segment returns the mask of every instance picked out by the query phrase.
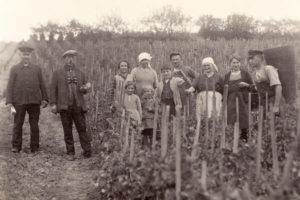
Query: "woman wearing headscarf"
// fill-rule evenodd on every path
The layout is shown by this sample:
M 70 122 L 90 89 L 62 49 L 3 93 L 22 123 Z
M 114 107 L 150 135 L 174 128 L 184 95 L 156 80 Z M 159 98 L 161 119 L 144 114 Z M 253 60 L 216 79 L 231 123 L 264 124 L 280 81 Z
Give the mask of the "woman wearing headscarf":
M 241 134 L 240 139 L 246 142 L 248 138 L 248 125 L 249 127 L 248 120 L 249 119 L 248 112 L 248 93 L 255 88 L 250 73 L 242 69 L 241 68 L 241 61 L 240 57 L 236 55 L 232 55 L 229 60 L 230 65 L 231 69 L 225 76 L 224 84 L 228 86 L 228 94 L 227 101 L 228 123 L 233 125 L 236 121 L 237 116 L 236 115 L 236 98 L 238 99 L 239 119 L 239 125 L 241 130 Z
M 146 52 L 143 52 L 139 54 L 138 59 L 139 65 L 131 71 L 131 75 L 128 80 L 130 79 L 135 83 L 136 87 L 136 92 L 137 94 L 141 99 L 142 95 L 143 88 L 148 87 L 146 88 L 151 87 L 154 89 L 157 87 L 158 79 L 156 71 L 151 67 L 150 63 L 152 58 L 150 54 Z
M 155 94 L 154 90 L 157 88 L 158 79 L 156 71 L 151 67 L 150 63 L 152 58 L 149 53 L 145 52 L 139 54 L 138 58 L 139 66 L 133 69 L 129 78 L 135 83 L 136 89 L 136 94 L 140 97 L 142 106 L 142 123 L 143 129 L 142 133 L 143 137 L 143 145 L 150 147 L 151 145 L 153 129 L 155 104 Z
M 212 116 L 213 108 L 213 98 L 215 94 L 216 105 L 215 109 L 217 117 L 221 113 L 223 85 L 223 81 L 221 77 L 218 73 L 218 68 L 215 63 L 212 57 L 207 57 L 202 60 L 202 74 L 201 74 L 193 81 L 192 85 L 193 86 L 186 90 L 188 92 L 192 92 L 197 91 L 196 110 L 197 119 L 200 119 L 200 114 L 209 118 Z M 206 88 L 208 92 L 207 100 L 206 97 Z M 206 107 L 209 109 L 206 111 Z M 208 105 L 206 106 L 206 105 L 206 101 Z

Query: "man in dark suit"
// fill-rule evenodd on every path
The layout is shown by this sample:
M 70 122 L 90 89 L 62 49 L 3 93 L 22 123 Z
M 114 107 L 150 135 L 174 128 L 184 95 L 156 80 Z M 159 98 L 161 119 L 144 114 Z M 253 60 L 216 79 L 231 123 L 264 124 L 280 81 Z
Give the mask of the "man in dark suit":
M 43 79 L 41 70 L 39 66 L 35 65 L 30 62 L 32 53 L 34 49 L 29 44 L 23 43 L 18 48 L 20 55 L 22 59 L 20 63 L 12 67 L 9 77 L 6 94 L 6 104 L 10 107 L 13 112 L 14 116 L 14 122 L 12 142 L 12 152 L 16 153 L 22 150 L 22 128 L 24 121 L 26 113 L 27 112 L 29 116 L 29 120 L 31 132 L 31 143 L 30 141 L 31 152 L 37 152 L 39 149 L 39 126 L 38 126 L 40 111 L 40 104 L 42 107 L 46 107 L 48 103 L 48 99 L 45 84 Z
M 81 146 L 83 150 L 83 156 L 87 158 L 91 156 L 91 140 L 86 128 L 85 114 L 87 111 L 87 107 L 83 95 L 89 91 L 90 87 L 90 83 L 86 82 L 85 74 L 77 68 L 75 67 L 76 61 L 77 52 L 74 50 L 67 50 L 63 55 L 64 61 L 65 63 L 63 67 L 53 73 L 51 86 L 50 99 L 51 109 L 53 113 L 59 113 L 60 115 L 63 128 L 64 132 L 64 136 L 68 158 L 70 160 L 74 160 L 75 151 L 72 130 L 73 121 L 74 122 L 79 135 Z

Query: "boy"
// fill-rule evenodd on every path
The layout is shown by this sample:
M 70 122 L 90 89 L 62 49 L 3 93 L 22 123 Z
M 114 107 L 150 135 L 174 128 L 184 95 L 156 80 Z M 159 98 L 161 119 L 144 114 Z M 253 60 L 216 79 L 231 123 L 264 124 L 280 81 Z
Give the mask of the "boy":
M 176 112 L 180 110 L 182 108 L 182 104 L 180 95 L 179 88 L 178 86 L 182 85 L 185 81 L 181 78 L 177 77 L 172 77 L 172 72 L 171 68 L 167 66 L 163 66 L 162 70 L 161 68 L 162 76 L 163 80 L 162 81 L 158 83 L 157 94 L 157 98 L 159 99 L 162 104 L 169 105 L 170 107 L 170 117 L 172 116 L 176 116 Z

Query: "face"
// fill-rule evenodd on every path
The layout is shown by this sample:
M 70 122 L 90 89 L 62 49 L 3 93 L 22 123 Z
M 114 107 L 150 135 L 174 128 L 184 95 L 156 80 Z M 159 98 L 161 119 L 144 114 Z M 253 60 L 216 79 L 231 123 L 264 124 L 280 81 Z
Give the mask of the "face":
M 128 71 L 128 63 L 126 62 L 121 62 L 119 68 L 120 72 L 123 73 L 127 73 Z
M 31 57 L 32 53 L 30 52 L 21 52 L 20 55 L 22 60 L 26 63 L 28 63 Z
M 171 61 L 174 67 L 177 68 L 181 66 L 182 60 L 180 55 L 174 55 L 176 56 L 172 56 Z
M 203 70 L 204 74 L 209 74 L 209 73 L 213 72 L 213 66 L 212 65 L 208 63 L 204 63 L 203 66 Z
M 241 65 L 240 61 L 234 58 L 230 61 L 232 62 L 230 63 L 232 71 L 239 71 L 240 69 L 240 65 Z
M 167 80 L 172 78 L 172 71 L 168 69 L 166 69 L 162 71 L 163 78 Z
M 253 68 L 259 67 L 262 61 L 261 57 L 256 55 L 257 56 L 253 56 L 248 58 L 248 62 L 250 66 L 251 67 L 255 67 Z
M 67 57 L 66 55 L 64 59 L 66 64 L 70 65 L 74 65 L 75 64 L 76 56 L 71 55 L 67 55 Z
M 133 85 L 129 85 L 126 89 L 128 95 L 129 95 L 133 94 L 134 90 L 135 90 Z
M 143 67 L 148 67 L 148 64 L 151 62 L 149 60 L 145 59 L 144 59 L 140 61 L 140 65 Z

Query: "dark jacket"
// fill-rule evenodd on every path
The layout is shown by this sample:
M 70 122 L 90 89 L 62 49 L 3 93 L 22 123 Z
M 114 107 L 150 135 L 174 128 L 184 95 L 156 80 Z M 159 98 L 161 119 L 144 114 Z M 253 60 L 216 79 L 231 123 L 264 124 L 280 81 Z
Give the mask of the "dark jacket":
M 238 98 L 239 112 L 239 118 L 240 128 L 243 129 L 248 128 L 249 124 L 248 123 L 249 119 L 248 112 L 248 93 L 254 91 L 254 85 L 250 73 L 244 70 L 241 70 L 241 79 L 235 80 L 230 80 L 231 72 L 228 72 L 225 76 L 225 81 L 224 81 L 228 86 L 227 108 L 228 114 L 228 122 L 229 124 L 233 124 L 235 123 L 237 119 L 236 110 L 236 98 Z M 238 87 L 240 82 L 245 82 L 249 84 L 249 87 L 242 88 Z
M 58 70 L 54 72 L 52 76 L 52 80 L 50 90 L 50 103 L 51 105 L 56 104 L 57 108 L 58 113 L 59 112 L 63 110 L 67 110 L 70 105 L 69 95 L 69 91 L 67 79 L 67 74 L 66 67 L 62 67 L 64 68 Z M 83 95 L 87 92 L 80 90 L 80 87 L 87 83 L 86 82 L 85 74 L 78 69 L 74 67 L 74 71 L 76 75 L 77 79 L 77 91 L 78 99 L 77 106 L 82 108 L 82 109 L 85 113 L 87 110 L 87 108 Z
M 9 103 L 21 105 L 28 104 L 40 104 L 42 100 L 48 101 L 48 98 L 45 83 L 43 79 L 41 69 L 36 65 L 30 63 L 26 67 L 22 62 L 14 66 L 13 66 L 10 72 L 7 88 L 6 95 L 6 104 L 10 104 Z

